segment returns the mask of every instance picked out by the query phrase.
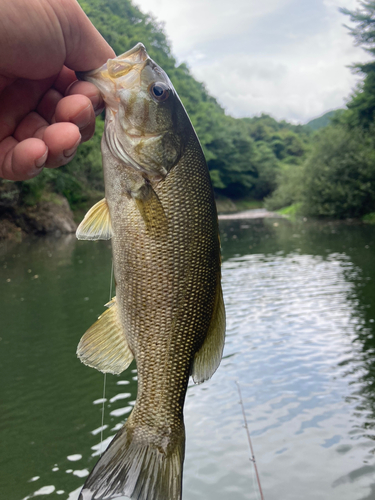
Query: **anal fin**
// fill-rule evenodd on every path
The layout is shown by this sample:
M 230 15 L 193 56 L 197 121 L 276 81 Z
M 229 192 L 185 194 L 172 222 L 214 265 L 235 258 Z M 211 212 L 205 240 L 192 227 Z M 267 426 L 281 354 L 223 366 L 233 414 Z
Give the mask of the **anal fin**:
M 76 234 L 77 239 L 82 240 L 109 240 L 112 236 L 112 227 L 107 200 L 104 198 L 94 205 L 87 213 L 77 229 Z
M 77 348 L 77 355 L 81 362 L 104 373 L 118 374 L 125 370 L 130 364 L 133 358 L 133 355 L 128 345 L 123 327 L 120 321 L 116 299 L 114 298 L 106 305 L 109 307 L 86 332 L 81 339 Z
M 225 311 L 222 290 L 220 280 L 218 280 L 214 308 L 210 325 L 207 335 L 203 344 L 199 351 L 195 355 L 191 374 L 195 383 L 201 383 L 210 378 L 219 366 L 221 360 L 224 347 L 225 337 Z

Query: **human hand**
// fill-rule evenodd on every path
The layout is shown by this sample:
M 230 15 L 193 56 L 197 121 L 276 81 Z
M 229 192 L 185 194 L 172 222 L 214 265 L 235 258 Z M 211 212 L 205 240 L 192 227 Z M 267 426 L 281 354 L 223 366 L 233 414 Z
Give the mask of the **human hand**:
M 26 180 L 39 174 L 44 167 L 53 168 L 66 164 L 73 158 L 79 143 L 88 140 L 93 135 L 95 127 L 95 114 L 100 113 L 104 105 L 98 90 L 93 84 L 77 81 L 74 71 L 86 71 L 100 67 L 109 58 L 114 58 L 114 52 L 91 23 L 75 0 L 0 0 L 0 177 L 12 180 Z

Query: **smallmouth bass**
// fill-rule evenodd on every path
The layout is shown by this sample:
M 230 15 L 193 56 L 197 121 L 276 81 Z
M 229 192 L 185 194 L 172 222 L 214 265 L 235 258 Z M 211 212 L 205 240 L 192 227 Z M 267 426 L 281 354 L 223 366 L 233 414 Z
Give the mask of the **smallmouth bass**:
M 81 339 L 77 353 L 82 362 L 105 373 L 122 373 L 135 357 L 138 374 L 138 389 L 136 403 L 124 426 L 117 434 L 87 479 L 80 495 L 81 500 L 107 500 L 124 495 L 137 500 L 180 500 L 182 493 L 182 470 L 184 458 L 185 436 L 183 409 L 189 376 L 198 384 L 211 377 L 221 361 L 225 332 L 225 314 L 221 286 L 220 247 L 216 207 L 208 170 L 200 144 L 186 112 L 168 76 L 148 55 L 142 44 L 137 44 L 133 49 L 108 62 L 100 69 L 77 75 L 81 79 L 94 83 L 100 89 L 106 104 L 105 131 L 102 140 L 105 198 L 89 211 L 77 230 L 78 239 L 111 239 L 117 296 L 109 303 L 106 311 Z

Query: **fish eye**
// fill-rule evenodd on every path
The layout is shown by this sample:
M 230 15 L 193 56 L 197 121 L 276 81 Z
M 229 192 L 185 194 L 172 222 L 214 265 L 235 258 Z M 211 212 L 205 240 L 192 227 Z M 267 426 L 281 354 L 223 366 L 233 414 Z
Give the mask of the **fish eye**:
M 159 102 L 163 102 L 167 100 L 170 94 L 170 90 L 168 86 L 162 82 L 156 82 L 152 84 L 150 88 L 150 92 L 153 98 L 154 98 Z

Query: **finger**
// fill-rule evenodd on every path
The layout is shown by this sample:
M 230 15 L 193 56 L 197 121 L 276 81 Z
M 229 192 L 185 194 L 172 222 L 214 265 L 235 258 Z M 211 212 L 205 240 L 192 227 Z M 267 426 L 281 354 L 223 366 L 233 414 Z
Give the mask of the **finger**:
M 103 99 L 97 87 L 93 84 L 88 82 L 80 81 L 76 80 L 67 90 L 67 95 L 75 95 L 79 94 L 87 96 L 90 100 L 93 106 L 96 117 L 103 111 L 105 104 Z
M 35 112 L 31 112 L 24 118 L 18 126 L 13 135 L 16 140 L 20 142 L 32 137 L 35 137 L 39 139 L 43 139 L 44 131 L 49 124 L 42 116 Z
M 42 117 L 49 123 L 53 123 L 52 122 L 58 102 L 63 99 L 63 95 L 55 89 L 53 88 L 48 90 L 39 103 L 36 109 L 37 113 Z
M 38 175 L 42 170 L 47 158 L 48 150 L 45 143 L 41 139 L 30 138 L 19 143 L 14 137 L 9 137 L 0 143 L 0 176 L 6 179 L 15 181 L 26 180 Z
M 50 88 L 54 81 L 54 77 L 42 80 L 36 81 L 20 79 L 16 81 L 10 86 L 4 89 L 1 94 L 0 109 L 0 141 L 13 134 L 18 125 L 27 114 L 35 109 L 45 92 Z
M 77 81 L 77 78 L 74 71 L 70 69 L 65 66 L 64 65 L 54 83 L 54 88 L 59 91 L 62 95 L 65 95 L 68 88 L 73 82 Z
M 67 10 L 64 3 L 55 1 L 52 5 L 59 20 L 66 46 L 66 52 L 65 65 L 76 71 L 86 71 L 98 68 L 104 64 L 110 58 L 116 57 L 113 50 L 96 29 L 83 11 L 77 2 L 72 3 Z
M 74 156 L 81 141 L 81 136 L 78 127 L 72 123 L 56 123 L 47 127 L 44 131 L 43 140 L 48 148 L 48 158 L 45 166 L 49 168 L 55 168 L 66 164 L 73 159 Z
M 93 136 L 95 128 L 95 114 L 90 99 L 83 95 L 78 94 L 76 95 L 68 96 L 62 99 L 57 105 L 55 115 L 56 122 L 69 122 L 73 123 L 78 127 L 82 137 L 82 141 L 86 141 Z

